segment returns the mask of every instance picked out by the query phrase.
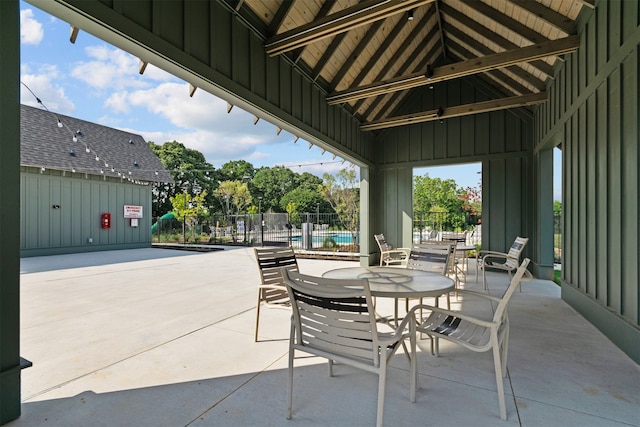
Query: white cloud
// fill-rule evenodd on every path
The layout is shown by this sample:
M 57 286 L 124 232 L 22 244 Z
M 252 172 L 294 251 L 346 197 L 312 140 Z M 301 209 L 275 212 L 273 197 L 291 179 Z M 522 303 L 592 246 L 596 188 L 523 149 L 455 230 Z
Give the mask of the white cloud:
M 127 96 L 128 94 L 125 90 L 120 92 L 115 92 L 111 95 L 105 100 L 104 105 L 112 110 L 117 113 L 129 113 L 130 109 L 129 105 L 127 101 Z
M 33 18 L 33 10 L 29 9 L 20 10 L 20 31 L 21 43 L 26 44 L 38 45 L 42 41 L 44 34 L 42 24 Z
M 40 107 L 35 97 L 37 96 L 49 110 L 63 114 L 70 115 L 76 110 L 75 105 L 66 95 L 63 87 L 56 82 L 58 75 L 57 67 L 50 65 L 40 67 L 38 74 L 31 74 L 23 72 L 28 68 L 25 67 L 21 76 L 21 80 L 29 89 L 22 85 L 20 95 L 21 103 L 28 105 Z
M 110 47 L 106 45 L 93 45 L 85 48 L 85 52 L 90 61 L 83 61 L 77 62 L 71 72 L 72 76 L 84 82 L 91 87 L 101 90 L 118 91 L 129 88 L 143 88 L 149 86 L 149 82 L 139 75 L 138 70 L 138 59 L 131 55 L 119 49 Z

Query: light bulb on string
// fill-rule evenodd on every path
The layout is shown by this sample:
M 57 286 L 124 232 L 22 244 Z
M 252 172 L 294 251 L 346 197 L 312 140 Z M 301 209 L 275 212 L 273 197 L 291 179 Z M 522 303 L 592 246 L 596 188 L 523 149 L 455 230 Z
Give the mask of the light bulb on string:
M 77 142 L 78 140 L 78 138 L 74 135 L 72 138 L 73 143 L 74 142 Z
M 91 151 L 88 146 L 86 148 L 85 146 L 85 150 L 87 153 L 91 153 L 89 152 Z

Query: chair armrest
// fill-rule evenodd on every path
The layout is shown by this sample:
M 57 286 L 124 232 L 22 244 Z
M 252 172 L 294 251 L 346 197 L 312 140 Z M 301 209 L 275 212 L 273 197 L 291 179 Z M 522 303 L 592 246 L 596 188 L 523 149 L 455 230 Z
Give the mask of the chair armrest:
M 391 253 L 403 254 L 406 256 L 408 256 L 410 249 L 404 248 L 397 248 L 387 251 L 383 251 L 380 253 L 385 254 L 393 254 Z
M 501 298 L 496 297 L 486 294 L 475 291 L 460 289 L 455 292 L 459 295 L 469 295 L 474 297 L 478 297 L 498 302 L 502 301 L 501 300 Z
M 482 258 L 489 255 L 506 257 L 509 255 L 508 254 L 503 252 L 486 250 L 479 250 L 481 251 L 477 252 L 477 256 L 478 258 Z
M 379 342 L 382 346 L 386 346 L 394 343 L 401 339 L 406 338 L 402 336 L 406 334 L 407 326 L 412 319 L 413 321 L 415 317 L 407 315 L 402 320 L 398 327 L 386 337 L 382 338 L 379 338 Z
M 407 316 L 411 315 L 411 318 L 417 320 L 415 316 L 415 311 L 421 308 L 427 310 L 440 313 L 458 318 L 480 326 L 486 327 L 488 328 L 497 327 L 499 324 L 495 322 L 482 320 L 462 313 L 428 305 L 420 304 L 411 308 Z M 417 328 L 419 330 L 420 326 L 419 322 Z

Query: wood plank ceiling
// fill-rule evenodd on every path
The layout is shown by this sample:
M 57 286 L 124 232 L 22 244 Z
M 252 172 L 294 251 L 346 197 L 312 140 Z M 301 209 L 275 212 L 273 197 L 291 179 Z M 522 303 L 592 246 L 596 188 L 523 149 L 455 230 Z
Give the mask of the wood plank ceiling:
M 545 100 L 545 82 L 552 76 L 554 63 L 562 59 L 562 55 L 578 49 L 575 21 L 582 7 L 593 7 L 594 0 L 294 0 L 222 0 L 263 34 L 266 51 L 271 56 L 284 55 L 326 90 L 328 104 L 342 104 L 361 121 L 363 130 L 371 130 L 461 115 L 534 104 Z M 400 117 L 394 114 L 396 109 L 412 88 L 423 86 L 432 87 L 440 81 L 476 74 L 497 89 L 503 96 L 493 102 L 468 105 L 444 105 L 437 109 Z

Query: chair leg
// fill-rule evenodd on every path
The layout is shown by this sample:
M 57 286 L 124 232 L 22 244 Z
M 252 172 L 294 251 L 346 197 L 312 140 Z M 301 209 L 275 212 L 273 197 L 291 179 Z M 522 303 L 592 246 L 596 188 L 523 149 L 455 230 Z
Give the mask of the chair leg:
M 386 374 L 387 362 L 386 357 L 384 353 L 380 361 L 379 381 L 378 390 L 378 399 L 377 416 L 376 427 L 383 427 L 384 421 L 384 402 L 385 392 Z M 385 351 L 383 348 L 383 354 Z
M 482 267 L 481 270 L 482 268 L 483 284 L 484 290 L 487 290 L 486 273 L 486 268 Z
M 497 336 L 497 332 L 493 331 L 491 337 L 494 362 L 494 366 L 497 385 L 497 389 L 499 402 L 500 414 L 502 420 L 507 420 L 506 408 L 504 390 L 504 384 L 502 374 L 502 369 L 500 357 L 501 355 L 500 347 Z
M 410 346 L 411 350 L 410 369 L 410 401 L 415 403 L 416 399 L 416 388 L 419 387 L 418 381 L 419 381 L 418 375 L 417 364 L 417 346 L 416 342 L 417 340 L 415 326 L 414 322 L 411 322 L 410 329 Z
M 333 377 L 333 367 L 334 363 L 333 360 L 329 359 L 328 360 L 328 369 L 329 377 Z
M 290 420 L 292 417 L 292 411 L 293 377 L 293 368 L 295 349 L 290 347 L 289 354 L 289 365 L 288 372 L 289 376 L 288 381 L 288 393 L 287 414 L 286 418 Z
M 261 302 L 260 297 L 260 292 L 259 290 L 258 296 L 258 300 L 256 308 L 256 316 L 255 329 L 254 342 L 257 342 L 258 340 L 259 321 L 260 311 Z

